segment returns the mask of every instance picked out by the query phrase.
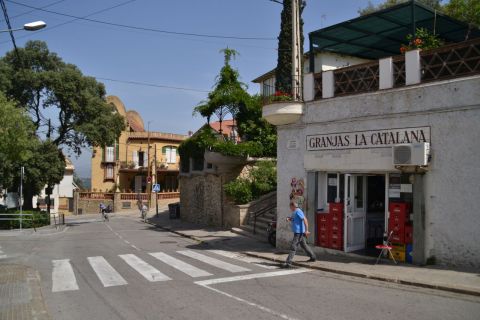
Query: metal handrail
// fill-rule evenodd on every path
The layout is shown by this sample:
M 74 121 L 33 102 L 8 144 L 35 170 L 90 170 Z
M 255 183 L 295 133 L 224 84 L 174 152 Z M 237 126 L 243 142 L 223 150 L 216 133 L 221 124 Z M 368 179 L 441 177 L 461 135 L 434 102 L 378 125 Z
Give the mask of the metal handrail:
M 0 221 L 22 221 L 25 219 L 21 219 L 25 216 L 30 216 L 33 218 L 29 219 L 34 223 L 32 223 L 35 233 L 36 231 L 35 223 L 36 221 L 33 213 L 24 213 L 20 214 L 16 213 L 0 213 L 0 216 L 21 216 L 18 218 L 0 218 Z
M 276 203 L 275 205 L 271 205 L 264 207 L 253 213 L 252 213 L 254 218 L 253 233 L 254 234 L 256 234 L 256 227 L 257 217 L 258 217 L 263 215 L 270 210 L 275 208 L 276 207 Z

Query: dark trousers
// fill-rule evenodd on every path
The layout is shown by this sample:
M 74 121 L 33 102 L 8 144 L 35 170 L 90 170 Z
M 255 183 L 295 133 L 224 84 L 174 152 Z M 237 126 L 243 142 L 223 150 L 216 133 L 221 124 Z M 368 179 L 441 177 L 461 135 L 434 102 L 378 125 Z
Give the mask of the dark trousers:
M 294 233 L 294 236 L 291 243 L 290 252 L 286 261 L 286 264 L 290 265 L 295 255 L 299 245 L 300 245 L 307 255 L 311 258 L 316 258 L 315 254 L 313 252 L 309 247 L 306 242 L 306 238 L 304 234 L 302 233 Z

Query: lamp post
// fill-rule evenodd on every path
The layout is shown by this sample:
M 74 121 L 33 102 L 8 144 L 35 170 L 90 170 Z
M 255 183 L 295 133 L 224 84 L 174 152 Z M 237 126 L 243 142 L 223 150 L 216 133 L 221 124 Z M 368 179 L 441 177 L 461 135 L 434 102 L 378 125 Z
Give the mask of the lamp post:
M 18 31 L 22 30 L 29 31 L 36 31 L 42 29 L 46 27 L 46 23 L 43 21 L 36 21 L 34 22 L 27 23 L 21 28 L 1 30 L 0 29 L 0 33 L 5 32 Z

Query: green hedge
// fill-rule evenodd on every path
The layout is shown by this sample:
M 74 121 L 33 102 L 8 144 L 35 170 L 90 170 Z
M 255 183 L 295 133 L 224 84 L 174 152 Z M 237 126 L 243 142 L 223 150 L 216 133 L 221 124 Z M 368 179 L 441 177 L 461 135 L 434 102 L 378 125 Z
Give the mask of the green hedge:
M 33 214 L 33 216 L 22 216 L 22 228 L 28 228 L 39 227 L 47 225 L 50 225 L 50 219 L 49 215 L 45 212 L 31 211 L 23 211 L 23 214 Z M 16 220 L 0 220 L 0 229 L 4 230 L 9 229 L 20 229 L 20 221 Z M 2 215 L 1 218 L 20 218 L 20 214 L 19 210 L 14 212 L 8 212 L 9 216 Z
M 262 162 L 257 162 L 256 167 L 253 168 L 247 178 L 238 178 L 224 185 L 226 195 L 233 200 L 235 204 L 245 204 L 259 198 L 259 197 L 272 191 L 276 190 L 276 163 L 272 161 L 260 161 Z

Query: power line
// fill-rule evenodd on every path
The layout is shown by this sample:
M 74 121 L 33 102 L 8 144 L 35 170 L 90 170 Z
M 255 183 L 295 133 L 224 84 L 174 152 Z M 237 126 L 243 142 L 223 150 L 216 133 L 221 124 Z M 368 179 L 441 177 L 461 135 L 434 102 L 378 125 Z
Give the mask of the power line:
M 93 76 L 97 79 L 105 81 L 109 81 L 123 83 L 135 85 L 152 87 L 170 89 L 187 91 L 191 91 L 205 93 L 211 92 L 209 91 L 200 89 L 196 89 L 181 87 L 162 85 L 149 83 L 133 81 L 122 80 L 107 78 Z
M 4 0 L 0 0 L 0 2 L 4 16 L 9 32 L 14 48 L 16 54 L 18 59 L 20 60 L 19 57 L 18 50 L 16 45 L 15 38 L 13 34 L 13 30 L 12 29 L 7 11 L 6 4 L 5 6 Z
M 85 18 L 101 13 L 114 9 L 127 4 L 137 1 L 138 0 L 129 0 L 110 7 L 105 8 L 91 13 L 82 17 L 83 18 Z M 51 30 L 70 23 L 78 20 L 80 20 L 76 18 L 53 26 L 49 26 L 49 28 L 38 31 L 35 33 L 49 31 Z M 17 38 L 19 39 L 29 37 L 32 35 L 30 34 L 18 37 Z M 55 4 L 61 2 L 66 0 L 61 0 L 63 1 L 56 2 Z M 36 11 L 38 10 L 33 10 L 29 12 Z M 2 43 L 6 43 L 4 42 L 0 42 L 0 44 Z M 46 6 L 41 9 L 48 7 Z
M 22 13 L 11 17 L 12 19 L 15 18 L 29 14 L 34 12 L 38 10 L 29 10 L 31 11 L 24 12 Z M 50 7 L 62 2 L 67 1 L 65 0 L 62 0 L 46 5 L 40 8 L 45 8 Z M 2 22 L 6 20 L 2 19 L 1 18 L 0 22 Z
M 268 40 L 277 40 L 276 38 L 256 37 L 227 36 L 223 35 L 202 34 L 198 33 L 178 32 L 174 31 L 157 29 L 151 28 L 128 25 L 115 23 L 92 19 L 57 12 L 36 7 L 31 6 L 14 1 L 6 0 L 7 2 L 33 9 L 49 13 L 72 18 L 96 23 L 106 25 L 114 26 L 129 29 L 145 31 L 168 34 L 178 35 L 199 37 L 212 38 L 229 39 L 242 40 L 259 40 L 263 41 Z

